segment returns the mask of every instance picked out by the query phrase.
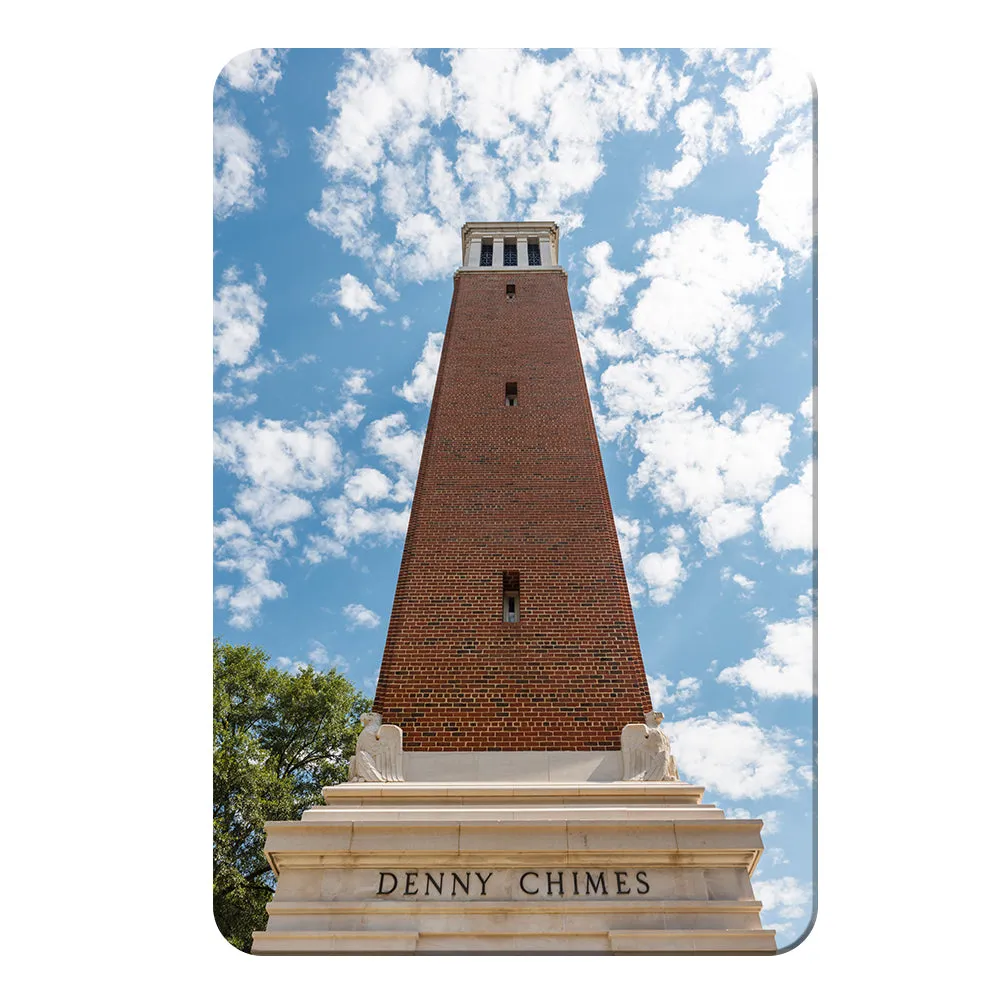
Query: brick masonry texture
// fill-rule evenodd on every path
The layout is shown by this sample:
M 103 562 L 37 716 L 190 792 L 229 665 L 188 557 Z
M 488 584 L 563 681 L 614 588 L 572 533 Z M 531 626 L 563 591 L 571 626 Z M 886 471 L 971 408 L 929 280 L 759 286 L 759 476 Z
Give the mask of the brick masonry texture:
M 623 725 L 642 721 L 651 704 L 574 328 L 564 272 L 458 272 L 375 699 L 384 722 L 401 726 L 407 751 L 617 750 Z M 519 573 L 520 621 L 511 624 L 503 619 L 503 575 L 511 570 Z M 505 406 L 505 386 L 517 382 L 518 406 Z M 516 285 L 513 300 L 505 294 L 508 282 Z

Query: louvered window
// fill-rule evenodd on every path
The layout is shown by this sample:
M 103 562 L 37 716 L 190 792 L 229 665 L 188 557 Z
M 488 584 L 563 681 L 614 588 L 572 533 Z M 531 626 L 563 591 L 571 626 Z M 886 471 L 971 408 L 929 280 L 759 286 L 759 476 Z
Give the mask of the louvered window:
M 517 266 L 517 247 L 516 243 L 505 243 L 503 248 L 504 260 L 504 266 Z
M 527 248 L 528 266 L 541 266 L 541 260 L 540 247 L 538 242 L 532 242 L 528 241 Z
M 481 247 L 479 265 L 481 267 L 492 267 L 493 259 L 493 247 L 492 243 L 483 243 Z

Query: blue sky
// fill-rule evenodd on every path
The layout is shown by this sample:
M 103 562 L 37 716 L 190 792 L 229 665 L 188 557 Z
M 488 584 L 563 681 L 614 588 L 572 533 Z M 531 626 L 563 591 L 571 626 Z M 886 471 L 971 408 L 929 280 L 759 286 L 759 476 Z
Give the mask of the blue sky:
M 754 879 L 766 922 L 786 945 L 801 934 L 812 912 L 813 590 L 812 470 L 813 304 L 811 91 L 804 71 L 768 51 L 425 51 L 255 50 L 230 62 L 215 87 L 215 632 L 228 641 L 260 644 L 287 670 L 303 662 L 337 665 L 370 694 L 374 691 L 459 247 L 459 229 L 466 219 L 556 219 L 560 242 L 654 705 L 663 712 L 682 778 L 707 786 L 706 797 L 734 815 L 764 816 L 766 853 Z

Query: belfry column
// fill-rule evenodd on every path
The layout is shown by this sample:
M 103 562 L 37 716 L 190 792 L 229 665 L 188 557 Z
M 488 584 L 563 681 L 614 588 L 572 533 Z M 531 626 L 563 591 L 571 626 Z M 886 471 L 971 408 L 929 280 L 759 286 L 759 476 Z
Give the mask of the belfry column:
M 702 802 L 704 789 L 686 782 L 650 698 L 577 341 L 555 222 L 468 222 L 462 229 L 462 267 L 458 268 L 375 699 L 351 761 L 349 782 L 324 789 L 324 804 L 306 810 L 300 822 L 268 823 L 265 853 L 278 881 L 266 931 L 256 933 L 253 950 L 261 954 L 422 951 L 529 952 L 773 952 L 775 932 L 763 930 L 749 878 L 762 855 L 761 820 L 727 820 L 720 808 Z M 504 240 L 517 242 L 517 266 L 503 266 Z M 479 267 L 479 247 L 493 243 L 492 267 Z

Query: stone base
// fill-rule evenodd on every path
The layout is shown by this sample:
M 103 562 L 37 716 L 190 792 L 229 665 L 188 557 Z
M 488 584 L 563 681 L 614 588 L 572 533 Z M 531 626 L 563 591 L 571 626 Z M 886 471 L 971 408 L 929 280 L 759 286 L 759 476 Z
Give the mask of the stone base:
M 324 789 L 325 805 L 308 809 L 299 822 L 268 823 L 265 853 L 279 880 L 265 932 L 254 933 L 254 954 L 446 952 L 774 953 L 774 932 L 760 929 L 760 903 L 753 898 L 750 876 L 762 853 L 761 820 L 727 820 L 720 809 L 701 802 L 704 789 L 679 782 L 610 781 L 620 754 L 490 753 L 486 754 L 404 754 L 405 782 L 384 784 L 351 783 Z M 409 780 L 434 773 L 449 775 L 445 781 Z M 511 774 L 507 780 L 468 780 L 483 775 Z M 553 780 L 553 774 L 572 775 L 576 780 Z

